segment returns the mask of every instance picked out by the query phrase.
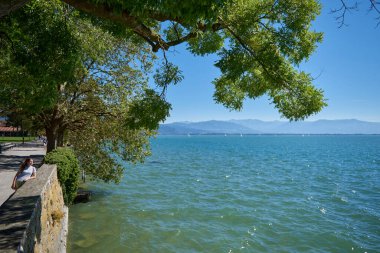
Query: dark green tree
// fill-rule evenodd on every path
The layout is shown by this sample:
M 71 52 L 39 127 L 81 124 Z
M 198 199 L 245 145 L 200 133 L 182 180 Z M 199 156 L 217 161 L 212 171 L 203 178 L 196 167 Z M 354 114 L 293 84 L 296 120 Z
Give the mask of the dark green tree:
M 148 139 L 158 127 L 158 123 L 166 118 L 169 113 L 170 106 L 161 94 L 149 88 L 147 75 L 151 70 L 154 56 L 141 40 L 124 31 L 123 36 L 114 36 L 109 30 L 118 30 L 113 25 L 81 15 L 70 7 L 58 1 L 33 1 L 0 23 L 0 29 L 7 31 L 8 40 L 4 43 L 0 50 L 4 57 L 0 61 L 0 97 L 5 98 L 0 101 L 0 109 L 8 115 L 22 115 L 29 119 L 35 129 L 44 129 L 48 140 L 48 152 L 68 142 L 73 146 L 82 166 L 89 174 L 106 181 L 117 181 L 122 173 L 121 160 L 133 162 L 142 161 L 149 152 L 149 144 Z M 102 29 L 106 26 L 107 30 Z
M 311 78 L 309 74 L 297 70 L 296 66 L 309 57 L 322 37 L 321 33 L 311 31 L 310 24 L 320 12 L 320 6 L 317 1 L 300 1 L 296 0 L 278 1 L 269 0 L 263 1 L 204 1 L 200 3 L 192 0 L 182 1 L 180 6 L 175 0 L 162 2 L 152 1 L 119 1 L 67 0 L 64 1 L 77 9 L 122 25 L 147 42 L 155 52 L 161 49 L 165 51 L 174 46 L 186 42 L 190 51 L 197 55 L 205 55 L 211 53 L 216 53 L 221 57 L 216 66 L 220 68 L 222 75 L 214 81 L 216 89 L 214 100 L 232 109 L 241 109 L 243 100 L 247 98 L 256 98 L 265 94 L 272 98 L 273 103 L 283 116 L 292 120 L 302 119 L 321 110 L 325 103 L 323 99 L 322 91 L 313 87 Z M 172 66 L 171 71 L 176 69 Z
M 293 0 L 251 0 L 205 1 L 186 0 L 179 3 L 173 0 L 163 1 L 69 0 L 55 1 L 29 1 L 25 7 L 2 19 L 0 23 L 1 39 L 0 79 L 1 85 L 0 96 L 6 98 L 0 102 L 2 110 L 11 111 L 17 108 L 33 116 L 45 130 L 49 140 L 48 151 L 63 144 L 64 137 L 71 141 L 89 171 L 96 171 L 100 166 L 96 162 L 100 157 L 104 164 L 113 159 L 107 151 L 118 153 L 125 160 L 139 161 L 147 152 L 147 139 L 158 126 L 158 122 L 167 116 L 170 108 L 164 97 L 168 85 L 182 80 L 180 69 L 167 61 L 166 53 L 171 47 L 184 43 L 193 54 L 202 56 L 213 53 L 220 57 L 216 64 L 222 74 L 214 81 L 215 89 L 214 100 L 229 108 L 240 110 L 245 98 L 255 99 L 267 93 L 271 101 L 283 116 L 291 120 L 299 120 L 318 112 L 325 106 L 322 91 L 314 87 L 310 75 L 298 70 L 297 66 L 303 61 L 308 59 L 322 38 L 322 34 L 311 30 L 311 23 L 320 12 L 320 4 L 314 0 L 305 1 Z M 147 87 L 147 75 L 151 67 L 151 61 L 158 50 L 164 51 L 162 64 L 154 78 L 160 90 L 156 92 Z M 120 169 L 112 162 L 105 175 L 120 175 Z M 114 178 L 103 176 L 106 181 Z

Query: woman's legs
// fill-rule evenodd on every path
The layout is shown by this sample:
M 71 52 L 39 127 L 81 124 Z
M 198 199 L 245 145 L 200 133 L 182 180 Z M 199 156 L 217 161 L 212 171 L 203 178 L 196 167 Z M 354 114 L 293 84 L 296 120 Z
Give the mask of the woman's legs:
M 18 189 L 26 182 L 24 181 L 16 181 L 16 186 L 17 188 L 15 189 Z

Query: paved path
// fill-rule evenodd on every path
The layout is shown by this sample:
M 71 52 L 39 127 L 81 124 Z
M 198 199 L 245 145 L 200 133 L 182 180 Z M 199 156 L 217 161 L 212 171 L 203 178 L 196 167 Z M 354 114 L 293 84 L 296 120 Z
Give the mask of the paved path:
M 0 206 L 15 192 L 11 188 L 12 181 L 20 165 L 24 160 L 24 159 L 29 157 L 34 160 L 34 165 L 37 169 L 40 167 L 44 156 L 46 153 L 44 145 L 40 142 L 30 142 L 23 144 L 19 144 L 15 147 L 11 149 L 5 151 L 0 154 Z M 38 170 L 37 171 L 37 177 L 38 175 Z

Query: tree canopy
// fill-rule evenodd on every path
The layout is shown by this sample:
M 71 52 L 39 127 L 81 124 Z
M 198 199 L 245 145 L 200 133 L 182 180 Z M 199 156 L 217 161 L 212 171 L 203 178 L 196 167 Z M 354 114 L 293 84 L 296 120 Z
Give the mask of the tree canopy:
M 133 1 L 64 0 L 68 5 L 57 0 L 49 1 L 29 1 L 24 7 L 1 19 L 0 24 L 1 41 L 0 82 L 1 110 L 9 114 L 16 113 L 34 117 L 35 127 L 45 129 L 48 140 L 48 151 L 63 144 L 64 138 L 73 144 L 83 166 L 90 172 L 104 180 L 116 180 L 121 174 L 120 159 L 128 161 L 140 161 L 149 153 L 148 139 L 158 127 L 158 123 L 169 115 L 170 104 L 165 101 L 165 92 L 168 85 L 180 82 L 182 78 L 180 69 L 168 61 L 165 53 L 169 48 L 182 43 L 187 43 L 187 49 L 195 55 L 217 54 L 219 58 L 215 65 L 222 73 L 214 81 L 215 89 L 214 100 L 229 108 L 239 110 L 246 98 L 255 99 L 267 93 L 271 101 L 283 116 L 291 120 L 299 120 L 318 112 L 325 106 L 323 92 L 313 86 L 311 75 L 299 70 L 298 65 L 309 58 L 322 38 L 322 34 L 311 29 L 311 23 L 319 13 L 321 7 L 317 1 L 286 0 L 282 1 L 271 0 L 181 1 L 168 0 L 163 2 L 150 0 Z M 154 53 L 159 50 L 164 52 L 161 66 L 153 76 L 158 88 L 154 90 L 148 86 L 148 78 L 152 74 L 152 63 L 156 57 Z
M 321 110 L 324 105 L 322 92 L 312 86 L 312 78 L 306 73 L 298 71 L 295 67 L 310 56 L 316 45 L 322 38 L 322 34 L 311 30 L 311 23 L 319 13 L 320 7 L 317 1 L 275 1 L 271 0 L 263 1 L 252 0 L 246 1 L 183 1 L 179 7 L 177 1 L 136 1 L 132 3 L 127 1 L 93 1 L 89 0 L 73 1 L 66 2 L 79 9 L 123 24 L 146 41 L 152 48 L 154 52 L 160 49 L 167 50 L 171 47 L 184 42 L 188 42 L 188 50 L 197 55 L 204 55 L 216 52 L 219 56 L 219 60 L 216 64 L 223 74 L 214 81 L 216 91 L 214 97 L 216 102 L 220 103 L 232 109 L 241 109 L 245 98 L 256 98 L 267 93 L 272 99 L 273 103 L 283 116 L 292 120 L 302 119 Z
M 117 181 L 122 172 L 121 160 L 134 162 L 141 161 L 149 154 L 149 145 L 148 138 L 154 134 L 152 130 L 157 129 L 159 122 L 165 119 L 169 112 L 170 106 L 160 94 L 148 87 L 148 75 L 151 71 L 154 56 L 148 47 L 126 33 L 121 37 L 116 37 L 102 27 L 110 24 L 94 24 L 94 20 L 57 1 L 33 1 L 0 23 L 0 29 L 6 31 L 9 40 L 4 42 L 0 50 L 2 57 L 0 61 L 0 98 L 0 109 L 10 117 L 24 115 L 24 121 L 33 122 L 33 129 L 44 129 L 48 139 L 48 151 L 68 143 L 72 145 L 84 169 L 90 174 L 105 181 Z

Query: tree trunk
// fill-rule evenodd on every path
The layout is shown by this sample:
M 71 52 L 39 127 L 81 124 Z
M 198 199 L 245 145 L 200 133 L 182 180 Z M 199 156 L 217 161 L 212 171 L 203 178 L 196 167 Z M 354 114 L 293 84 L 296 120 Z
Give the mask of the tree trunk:
M 57 136 L 58 138 L 56 127 L 47 127 L 45 128 L 47 140 L 47 153 L 51 152 L 52 150 L 56 149 L 57 145 Z
M 64 129 L 60 128 L 59 128 L 57 132 L 57 147 L 63 147 L 64 143 Z

